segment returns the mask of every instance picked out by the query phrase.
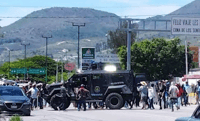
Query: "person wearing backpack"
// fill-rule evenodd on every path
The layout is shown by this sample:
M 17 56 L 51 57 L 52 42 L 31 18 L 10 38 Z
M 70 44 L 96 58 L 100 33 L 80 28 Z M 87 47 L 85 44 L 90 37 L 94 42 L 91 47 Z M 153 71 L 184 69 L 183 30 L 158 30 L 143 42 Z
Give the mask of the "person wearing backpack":
M 89 95 L 89 91 L 83 87 L 86 85 L 82 84 L 81 85 L 81 86 L 78 91 L 77 97 L 78 103 L 78 110 L 79 112 L 82 104 L 85 112 L 86 110 L 86 102 L 85 101 L 86 99 Z

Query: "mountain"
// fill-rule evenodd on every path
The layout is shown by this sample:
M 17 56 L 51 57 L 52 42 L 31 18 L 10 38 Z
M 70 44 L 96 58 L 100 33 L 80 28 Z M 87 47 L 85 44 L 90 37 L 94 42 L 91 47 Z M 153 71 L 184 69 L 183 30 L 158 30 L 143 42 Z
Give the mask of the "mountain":
M 46 43 L 45 38 L 42 38 L 42 35 L 47 36 L 53 35 L 53 38 L 48 39 L 48 55 L 52 56 L 55 58 L 62 58 L 65 56 L 70 56 L 68 59 L 73 56 L 77 56 L 77 46 L 78 26 L 72 26 L 72 23 L 82 25 L 85 23 L 85 26 L 80 27 L 80 47 L 90 47 L 101 46 L 102 50 L 104 49 L 107 38 L 105 37 L 106 33 L 110 30 L 115 30 L 118 26 L 118 22 L 120 17 L 114 14 L 89 8 L 75 8 L 57 7 L 49 8 L 33 12 L 10 25 L 5 27 L 0 28 L 0 35 L 0 43 L 9 48 L 15 50 L 11 52 L 11 62 L 17 58 L 24 58 L 24 47 L 19 43 L 30 43 L 30 46 L 27 46 L 27 57 L 38 55 L 45 55 L 45 51 Z M 165 16 L 158 15 L 147 19 L 170 20 L 174 16 L 200 17 L 200 0 L 194 0 L 194 1 L 169 14 Z M 188 36 L 188 37 L 181 35 L 171 35 L 171 33 L 161 32 L 139 32 L 137 40 L 150 39 L 157 37 L 163 37 L 169 39 L 176 37 L 180 37 L 182 41 L 182 44 L 184 44 L 184 40 L 189 40 L 193 44 L 197 43 L 198 38 L 193 36 Z M 8 60 L 8 51 L 0 49 L 0 58 L 5 60 L 4 61 Z M 154 23 L 150 23 L 146 22 L 145 25 L 146 28 L 153 28 Z M 165 28 L 165 24 L 157 22 L 157 28 Z M 61 52 L 65 49 L 70 51 L 66 53 Z M 167 28 L 171 28 L 171 24 L 169 23 Z M 142 27 L 140 23 L 139 25 L 140 29 Z
M 76 55 L 77 51 L 78 26 L 72 26 L 72 22 L 76 25 L 83 25 L 85 22 L 85 26 L 80 27 L 80 38 L 81 44 L 80 48 L 83 47 L 95 47 L 96 43 L 100 43 L 106 40 L 105 34 L 110 30 L 115 30 L 118 25 L 119 17 L 114 14 L 102 11 L 92 9 L 88 8 L 74 8 L 56 7 L 53 8 L 49 8 L 33 12 L 12 24 L 8 26 L 0 28 L 0 34 L 4 34 L 4 38 L 0 38 L 0 41 L 4 43 L 4 45 L 11 49 L 18 50 L 15 55 L 18 55 L 18 58 L 23 58 L 23 53 L 24 47 L 20 46 L 20 42 L 25 43 L 30 43 L 30 46 L 27 46 L 28 51 L 27 56 L 41 55 L 45 55 L 45 38 L 42 38 L 42 35 L 47 36 L 53 35 L 51 36 L 54 37 L 48 40 L 48 53 L 54 55 L 59 53 L 57 52 L 62 52 L 63 49 L 68 49 L 71 51 L 67 54 Z M 88 39 L 90 39 L 89 41 L 85 41 Z M 58 44 L 61 42 L 63 44 Z M 82 39 L 85 39 L 83 42 Z

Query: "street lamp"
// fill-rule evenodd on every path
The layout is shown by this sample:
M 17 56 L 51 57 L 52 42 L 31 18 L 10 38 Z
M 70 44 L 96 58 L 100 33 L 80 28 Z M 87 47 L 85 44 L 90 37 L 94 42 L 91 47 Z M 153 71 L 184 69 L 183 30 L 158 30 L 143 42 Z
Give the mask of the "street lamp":
M 25 61 L 24 65 L 24 69 L 26 69 L 26 47 L 30 45 L 30 43 L 26 44 L 22 44 L 22 42 L 21 45 L 23 45 L 25 47 L 25 51 L 24 60 Z M 25 72 L 24 74 L 24 81 L 25 79 Z
M 14 50 L 12 49 L 11 51 L 9 48 L 8 52 L 9 50 L 9 73 L 8 77 L 10 77 L 10 52 Z
M 84 27 L 85 25 L 85 23 L 84 23 L 81 25 L 77 25 L 73 23 L 72 22 L 72 26 L 77 26 L 78 28 L 78 68 L 80 68 L 80 64 L 79 55 L 79 37 L 80 31 L 80 27 Z
M 47 48 L 48 42 L 48 38 L 52 38 L 52 34 L 50 37 L 46 37 L 42 35 L 42 38 L 46 38 L 46 61 L 45 59 L 46 67 L 46 77 L 45 80 L 47 84 Z

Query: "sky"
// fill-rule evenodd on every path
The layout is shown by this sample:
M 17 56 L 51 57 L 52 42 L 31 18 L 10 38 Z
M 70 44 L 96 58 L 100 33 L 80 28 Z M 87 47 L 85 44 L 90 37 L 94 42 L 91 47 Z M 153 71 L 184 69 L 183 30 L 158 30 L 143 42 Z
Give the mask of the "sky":
M 31 12 L 47 8 L 54 7 L 77 7 L 88 8 L 92 8 L 113 13 L 121 17 L 142 18 L 153 17 L 151 16 L 160 15 L 165 15 L 170 13 L 176 10 L 193 1 L 195 0 L 164 0 L 166 1 L 160 0 L 28 0 L 0 0 L 0 26 L 6 26 L 20 19 L 20 17 L 23 17 L 31 13 Z

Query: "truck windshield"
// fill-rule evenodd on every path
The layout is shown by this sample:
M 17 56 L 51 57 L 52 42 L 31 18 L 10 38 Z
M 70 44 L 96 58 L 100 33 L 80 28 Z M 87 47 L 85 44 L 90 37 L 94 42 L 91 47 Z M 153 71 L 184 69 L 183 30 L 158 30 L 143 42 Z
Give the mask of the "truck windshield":
M 140 83 L 142 81 L 146 81 L 146 76 L 142 74 L 138 74 L 140 75 L 136 75 L 135 78 L 136 83 Z

